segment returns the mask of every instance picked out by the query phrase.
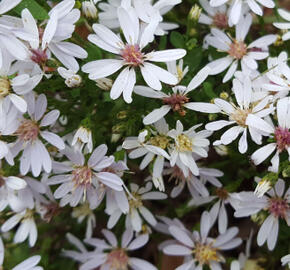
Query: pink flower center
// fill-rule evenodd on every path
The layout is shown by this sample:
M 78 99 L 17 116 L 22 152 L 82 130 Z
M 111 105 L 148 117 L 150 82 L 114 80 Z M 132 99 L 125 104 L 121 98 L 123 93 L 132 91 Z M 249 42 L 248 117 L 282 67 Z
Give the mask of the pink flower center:
M 79 166 L 81 167 L 76 167 L 72 172 L 73 177 L 72 180 L 75 184 L 75 186 L 79 186 L 84 185 L 84 186 L 91 185 L 92 179 L 92 172 L 90 168 L 86 166 Z
M 175 179 L 175 183 L 177 186 L 178 182 L 183 182 L 187 181 L 190 177 L 186 178 L 184 175 L 183 171 L 177 166 L 175 166 L 172 168 L 173 170 L 171 173 L 169 180 L 170 182 L 173 179 Z
M 123 249 L 118 249 L 114 250 L 108 254 L 107 263 L 110 265 L 110 269 L 127 270 L 128 263 L 128 259 L 129 259 L 127 255 Z
M 46 50 L 42 51 L 41 49 L 32 49 L 30 50 L 32 54 L 31 56 L 31 60 L 36 63 L 38 64 L 42 64 L 46 63 L 46 62 L 48 59 L 46 52 Z
M 144 56 L 140 49 L 139 45 L 131 45 L 127 44 L 123 50 L 122 49 L 121 55 L 127 64 L 135 67 L 140 65 L 143 64 L 143 60 Z
M 247 46 L 243 41 L 239 41 L 235 40 L 230 44 L 230 50 L 229 48 L 228 54 L 232 57 L 236 59 L 242 59 L 247 53 Z
M 224 13 L 216 13 L 214 17 L 213 18 L 213 25 L 217 27 L 218 28 L 222 29 L 226 29 L 228 26 L 228 18 L 226 14 Z
M 186 97 L 186 95 L 174 94 L 169 97 L 163 98 L 163 103 L 167 104 L 167 105 L 171 106 L 171 107 L 174 112 L 178 112 L 181 116 L 183 116 L 187 113 L 186 112 L 183 108 L 183 105 L 189 101 L 189 98 Z
M 275 138 L 277 145 L 278 150 L 281 152 L 289 147 L 290 147 L 290 131 L 286 128 L 281 127 L 277 127 L 275 130 Z
M 277 218 L 283 218 L 285 219 L 287 215 L 287 213 L 286 213 L 289 208 L 289 206 L 287 200 L 282 198 L 276 197 L 278 198 L 271 198 L 269 201 L 269 206 L 268 208 L 269 212 Z
M 26 141 L 33 141 L 37 139 L 38 137 L 39 131 L 39 127 L 36 122 L 26 119 L 27 120 L 23 120 L 16 133 L 18 133 L 17 134 L 21 140 Z

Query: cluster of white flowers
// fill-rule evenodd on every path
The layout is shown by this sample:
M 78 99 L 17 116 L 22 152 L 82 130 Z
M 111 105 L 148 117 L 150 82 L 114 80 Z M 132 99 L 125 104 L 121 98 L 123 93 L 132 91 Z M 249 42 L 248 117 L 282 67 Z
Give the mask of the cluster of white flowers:
M 160 244 L 159 248 L 166 256 L 184 256 L 184 262 L 175 269 L 181 270 L 224 269 L 222 264 L 227 262 L 224 252 L 242 245 L 238 227 L 228 227 L 232 219 L 250 216 L 261 225 L 257 237 L 257 244 L 261 246 L 266 243 L 269 250 L 273 250 L 278 242 L 279 222 L 290 227 L 290 188 L 282 169 L 290 167 L 290 69 L 286 50 L 276 56 L 270 51 L 278 41 L 287 43 L 290 38 L 289 22 L 274 22 L 277 34 L 267 34 L 253 40 L 248 38 L 254 19 L 263 15 L 263 7 L 274 8 L 275 4 L 273 0 L 200 0 L 202 10 L 197 7 L 191 11 L 189 18 L 197 25 L 202 23 L 207 30 L 202 49 L 208 53 L 208 62 L 190 78 L 191 69 L 183 64 L 187 51 L 183 48 L 155 50 L 159 39 L 178 27 L 177 23 L 165 22 L 165 15 L 183 0 L 132 0 L 82 1 L 81 7 L 73 0 L 63 0 L 56 4 L 47 1 L 51 7 L 46 20 L 36 20 L 29 8 L 23 8 L 17 17 L 10 13 L 22 0 L 1 0 L 0 5 L 0 213 L 1 217 L 0 252 L 0 270 L 4 261 L 4 245 L 2 239 L 8 239 L 7 233 L 14 234 L 13 243 L 28 242 L 30 247 L 34 247 L 38 239 L 38 221 L 50 222 L 64 207 L 70 208 L 71 216 L 81 223 L 86 219 L 86 230 L 83 234 L 85 243 L 94 248 L 88 248 L 77 238 L 68 232 L 67 238 L 79 251 L 65 250 L 63 255 L 79 263 L 81 270 L 128 270 L 155 270 L 157 266 L 143 259 L 128 256 L 148 243 L 152 230 L 174 238 Z M 57 92 L 47 92 L 41 86 L 43 82 L 52 82 L 57 78 L 72 91 L 92 81 L 100 88 L 109 91 L 107 100 L 125 101 L 124 106 L 131 106 L 136 99 L 151 103 L 151 111 L 144 110 L 136 114 L 144 125 L 138 133 L 124 139 L 115 152 L 103 142 L 96 147 L 94 137 L 99 131 L 92 129 L 89 121 L 83 121 L 75 131 L 70 128 L 70 117 L 61 113 L 61 105 L 76 107 L 81 116 L 83 104 L 75 100 L 75 104 Z M 257 180 L 256 190 L 238 192 L 223 184 L 222 178 L 227 172 L 216 169 L 209 158 L 211 150 L 227 156 L 227 145 L 233 145 L 241 159 L 254 167 L 264 163 L 265 177 Z M 175 200 L 181 194 L 188 195 L 186 207 L 194 209 L 208 203 L 210 209 L 201 213 L 199 230 L 189 231 L 180 220 L 161 216 L 159 209 L 166 208 L 166 199 Z M 201 84 L 224 71 L 223 78 L 219 82 L 231 90 L 207 102 L 198 98 Z M 79 37 L 75 38 L 76 26 L 81 19 L 91 32 L 87 37 L 90 48 L 104 52 L 106 60 L 94 55 L 87 61 L 81 61 L 89 56 Z M 34 255 L 16 266 L 12 270 L 40 270 L 40 256 Z M 107 229 L 102 230 L 105 240 L 94 237 L 97 224 L 96 210 L 106 214 Z M 231 270 L 243 270 L 249 257 L 249 240 L 246 253 L 231 263 Z M 290 12 L 278 8 L 279 15 L 284 19 L 290 21 Z M 205 123 L 191 119 L 192 114 L 209 118 Z M 123 232 L 119 242 L 112 230 L 116 227 Z M 176 184 L 167 196 L 168 184 L 172 178 Z M 285 254 L 281 264 L 289 264 L 289 255 Z M 99 112 L 99 100 L 91 114 Z M 229 218 L 230 213 L 228 205 L 233 209 L 235 217 Z M 140 161 L 139 167 L 131 164 L 133 159 Z M 218 236 L 212 229 L 217 222 Z M 220 139 L 211 142 L 217 132 Z M 229 127 L 224 133 L 217 131 Z M 120 151 L 125 155 L 118 157 Z M 240 136 L 236 146 L 235 141 Z

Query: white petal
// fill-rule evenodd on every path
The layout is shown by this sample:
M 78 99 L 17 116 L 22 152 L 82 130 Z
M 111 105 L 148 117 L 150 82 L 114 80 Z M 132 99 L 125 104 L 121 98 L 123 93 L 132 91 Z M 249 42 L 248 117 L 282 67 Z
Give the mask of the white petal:
M 51 132 L 46 131 L 42 131 L 41 134 L 42 137 L 51 144 L 58 148 L 59 150 L 63 150 L 65 147 L 65 145 L 62 139 L 57 135 Z
M 155 109 L 150 113 L 146 116 L 144 117 L 143 121 L 144 125 L 149 125 L 156 122 L 166 115 L 171 109 L 172 108 L 168 105 L 163 105 L 163 106 L 157 109 Z
M 183 49 L 168 49 L 170 50 L 166 50 L 160 51 L 152 52 L 146 55 L 149 61 L 158 62 L 167 62 L 177 60 L 182 58 L 186 55 L 186 51 Z

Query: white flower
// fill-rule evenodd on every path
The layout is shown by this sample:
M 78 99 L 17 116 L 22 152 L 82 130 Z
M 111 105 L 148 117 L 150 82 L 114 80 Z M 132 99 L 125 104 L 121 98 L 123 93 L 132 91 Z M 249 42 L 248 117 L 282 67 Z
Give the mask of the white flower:
M 236 36 L 234 39 L 225 34 L 224 32 L 216 28 L 211 28 L 211 35 L 206 37 L 206 42 L 220 51 L 227 53 L 228 55 L 219 59 L 212 61 L 208 65 L 211 69 L 210 75 L 215 75 L 220 73 L 229 68 L 226 74 L 223 79 L 223 82 L 229 81 L 237 69 L 240 62 L 243 67 L 243 65 L 250 69 L 256 70 L 258 67 L 256 60 L 261 60 L 267 58 L 269 54 L 268 51 L 268 46 L 275 42 L 276 38 L 276 35 L 266 35 L 252 42 L 248 46 L 244 41 L 247 34 L 250 28 L 252 21 L 252 17 L 249 13 L 246 17 L 242 17 L 238 24 L 235 26 L 236 32 Z
M 255 195 L 257 195 L 257 197 L 261 197 L 272 188 L 272 185 L 270 181 L 266 179 L 258 179 L 260 178 L 257 179 L 258 183 L 254 192 Z
M 124 183 L 119 176 L 106 170 L 114 161 L 114 156 L 105 156 L 108 148 L 104 143 L 95 149 L 86 162 L 84 156 L 81 152 L 72 150 L 67 147 L 63 152 L 71 162 L 70 164 L 62 163 L 55 163 L 55 171 L 59 173 L 59 174 L 48 179 L 47 184 L 49 185 L 62 184 L 54 191 L 54 196 L 57 200 L 61 198 L 60 205 L 61 206 L 68 204 L 72 207 L 74 207 L 82 202 L 88 201 L 91 209 L 95 209 L 100 203 L 107 188 L 122 192 Z
M 290 26 L 290 22 L 289 24 L 290 18 L 290 13 L 288 11 L 281 9 L 279 9 L 277 10 L 280 16 L 288 22 L 279 22 L 273 23 L 274 26 L 285 31 L 288 30 L 287 32 L 283 34 L 282 39 L 285 41 L 290 39 L 290 30 L 289 32 Z
M 139 249 L 145 245 L 148 242 L 149 238 L 148 234 L 142 234 L 133 239 L 134 235 L 131 229 L 125 230 L 122 236 L 121 243 L 119 246 L 116 236 L 110 231 L 103 229 L 102 232 L 105 238 L 105 240 L 93 238 L 84 240 L 85 242 L 95 247 L 95 251 L 88 255 L 89 258 L 80 266 L 79 270 L 88 270 L 97 269 L 99 266 L 103 269 L 126 269 L 141 270 L 157 270 L 157 268 L 150 263 L 142 259 L 131 257 L 129 257 L 128 252 Z
M 212 270 L 222 269 L 220 263 L 226 261 L 220 253 L 220 251 L 225 250 L 232 249 L 240 245 L 242 241 L 240 238 L 234 238 L 238 233 L 238 228 L 236 227 L 229 228 L 224 234 L 221 234 L 215 239 L 208 237 L 209 232 L 211 228 L 211 218 L 209 213 L 205 211 L 201 216 L 200 233 L 196 231 L 192 233 L 182 227 L 174 225 L 169 226 L 169 230 L 171 234 L 177 241 L 163 245 L 163 253 L 173 256 L 183 256 L 187 257 L 186 262 L 179 267 L 182 269 L 195 269 L 202 270 L 205 264 Z M 199 263 L 196 269 L 196 263 Z
M 88 1 L 86 1 L 82 2 L 82 11 L 85 16 L 90 19 L 96 19 L 98 16 L 98 11 L 95 5 L 92 0 Z
M 71 144 L 78 150 L 76 151 L 82 151 L 83 147 L 85 146 L 89 153 L 91 153 L 93 149 L 92 134 L 91 130 L 82 126 L 76 131 Z
M 46 63 L 52 53 L 65 67 L 73 71 L 77 72 L 79 68 L 79 65 L 75 58 L 80 58 L 82 59 L 87 57 L 87 52 L 79 46 L 70 42 L 63 41 L 71 37 L 75 27 L 74 25 L 78 20 L 80 16 L 80 11 L 73 8 L 75 4 L 75 0 L 65 0 L 53 7 L 49 13 L 50 18 L 47 22 L 45 28 L 38 28 L 37 24 L 35 20 L 28 9 L 22 10 L 23 29 L 18 29 L 14 32 L 18 37 L 28 42 L 30 46 L 30 59 L 25 60 L 28 62 L 33 62 L 39 65 L 43 70 L 45 72 Z
M 52 162 L 48 151 L 40 139 L 40 135 L 45 140 L 56 147 L 61 150 L 65 147 L 64 143 L 59 136 L 51 132 L 45 130 L 41 130 L 41 128 L 53 125 L 59 116 L 59 110 L 53 110 L 44 115 L 47 108 L 47 101 L 46 96 L 42 94 L 35 98 L 34 93 L 31 93 L 25 97 L 28 104 L 28 113 L 31 119 L 22 118 L 16 133 L 18 139 L 11 150 L 14 156 L 17 156 L 19 152 L 23 150 L 22 156 L 20 159 L 20 170 L 21 174 L 26 175 L 31 168 L 33 176 L 38 176 L 43 168 L 48 174 L 51 170 Z
M 260 117 L 252 114 L 250 114 L 246 122 L 249 126 L 254 127 L 262 132 L 264 136 L 270 136 L 274 138 L 274 142 L 267 144 L 256 151 L 252 154 L 251 158 L 257 166 L 261 163 L 266 159 L 276 150 L 275 154 L 271 160 L 272 166 L 268 169 L 274 172 L 278 172 L 280 160 L 279 155 L 284 151 L 288 152 L 289 159 L 290 161 L 290 121 L 289 123 L 290 115 L 290 97 L 286 97 L 277 101 L 277 111 L 278 125 L 274 127 L 274 124 L 269 121 L 268 122 L 264 120 Z
M 167 67 L 167 70 L 178 78 L 178 83 L 185 77 L 189 70 L 188 66 L 187 65 L 184 69 L 183 66 L 183 59 L 181 59 L 177 64 L 177 61 L 173 61 L 169 62 L 166 63 Z
M 145 86 L 137 86 L 133 89 L 135 93 L 146 97 L 160 99 L 164 105 L 159 108 L 154 110 L 146 116 L 144 117 L 143 121 L 144 125 L 148 125 L 154 123 L 166 115 L 171 110 L 175 112 L 178 112 L 181 116 L 185 116 L 186 112 L 185 108 L 186 109 L 208 112 L 208 108 L 211 107 L 211 111 L 214 110 L 215 106 L 210 104 L 206 104 L 201 102 L 189 102 L 188 94 L 192 91 L 196 89 L 207 77 L 210 71 L 209 67 L 206 66 L 197 73 L 195 77 L 191 81 L 187 87 L 183 86 L 176 86 L 172 88 L 172 93 L 165 93 L 161 91 L 157 91 Z
M 259 198 L 252 192 L 242 192 L 236 195 L 239 200 L 240 200 L 239 204 L 236 208 L 235 217 L 244 217 L 252 215 L 257 213 L 263 210 L 268 212 L 268 216 L 263 223 L 258 233 L 257 240 L 258 245 L 261 246 L 267 241 L 267 245 L 269 250 L 273 250 L 276 244 L 278 236 L 279 226 L 279 219 L 284 219 L 290 227 L 290 208 L 289 204 L 290 202 L 289 197 L 290 187 L 285 193 L 285 183 L 282 179 L 278 179 L 274 187 L 263 196 Z
M 249 6 L 250 9 L 256 14 L 262 17 L 263 13 L 263 12 L 262 8 L 258 5 L 258 3 L 268 8 L 274 8 L 275 4 L 272 0 L 252 0 L 254 1 L 248 0 L 245 1 L 241 0 L 237 0 L 230 2 L 230 20 L 231 20 L 233 24 L 237 24 L 239 21 L 242 15 L 242 7 L 244 3 Z M 223 1 L 215 0 L 210 0 L 210 4 L 213 8 L 214 7 L 220 6 L 228 2 L 230 1 L 228 0 L 221 0 Z
M 82 79 L 80 75 L 76 74 L 77 73 L 71 70 L 68 70 L 62 67 L 59 67 L 57 70 L 60 75 L 65 79 L 65 83 L 68 87 L 72 88 L 80 86 L 82 82 Z
M 211 136 L 212 132 L 204 130 L 197 132 L 194 131 L 203 124 L 195 125 L 185 132 L 182 123 L 178 120 L 176 123 L 176 129 L 173 129 L 168 132 L 168 136 L 174 139 L 175 143 L 170 146 L 170 165 L 172 166 L 176 165 L 181 168 L 187 178 L 189 173 L 186 167 L 195 175 L 199 175 L 199 170 L 195 161 L 191 153 L 195 153 L 202 157 L 207 157 L 207 151 L 206 149 L 209 145 L 209 140 L 205 138 Z
M 126 40 L 125 44 L 119 37 L 106 27 L 100 24 L 94 24 L 93 28 L 96 34 L 89 35 L 88 40 L 101 48 L 114 54 L 119 55 L 120 59 L 108 59 L 98 60 L 85 64 L 82 68 L 83 72 L 89 73 L 89 79 L 96 80 L 106 77 L 114 73 L 123 68 L 123 69 L 116 79 L 112 87 L 110 94 L 112 99 L 117 99 L 123 93 L 124 100 L 128 103 L 132 103 L 132 94 L 133 88 L 136 82 L 136 75 L 135 68 L 140 67 L 142 76 L 147 84 L 152 88 L 158 90 L 162 89 L 161 81 L 168 84 L 175 85 L 177 82 L 177 78 L 167 71 L 148 62 L 166 62 L 176 60 L 182 58 L 187 52 L 182 49 L 176 49 L 153 52 L 145 54 L 142 51 L 152 39 L 154 31 L 157 26 L 158 20 L 153 18 L 149 25 L 145 27 L 142 32 L 136 13 L 121 7 L 118 10 L 118 17 Z
M 281 259 L 282 266 L 285 266 L 287 263 L 289 268 L 290 268 L 290 254 L 283 256 Z
M 6 221 L 5 221 L 1 227 L 2 232 L 7 232 L 14 228 L 14 227 L 20 223 L 20 225 L 17 229 L 16 233 L 14 237 L 14 243 L 21 243 L 25 241 L 28 237 L 30 247 L 32 247 L 35 245 L 37 238 L 37 227 L 34 220 L 34 214 L 33 210 L 27 209 L 19 213 L 16 213 Z
M 143 222 L 141 215 L 153 228 L 157 223 L 157 222 L 153 214 L 143 205 L 146 200 L 163 200 L 167 198 L 167 195 L 164 193 L 155 191 L 151 191 L 152 189 L 152 183 L 148 181 L 145 187 L 140 187 L 135 183 L 130 184 L 131 194 L 128 198 L 129 200 L 129 211 L 126 215 L 126 228 L 132 228 L 134 231 L 139 232 L 141 231 Z M 122 214 L 122 213 L 118 206 L 116 206 L 115 209 L 111 209 L 111 212 L 109 213 L 110 217 L 108 221 L 107 227 L 110 229 L 114 227 L 118 221 Z
M 248 150 L 247 135 L 248 129 L 253 141 L 258 144 L 261 144 L 262 140 L 262 134 L 259 130 L 259 126 L 255 125 L 249 125 L 247 121 L 248 117 L 252 115 L 257 116 L 264 117 L 270 114 L 274 110 L 273 106 L 269 104 L 271 100 L 271 96 L 267 96 L 263 99 L 257 103 L 253 99 L 253 93 L 249 77 L 247 77 L 242 84 L 239 80 L 235 79 L 233 81 L 233 90 L 237 104 L 218 98 L 214 99 L 214 104 L 219 108 L 221 113 L 228 116 L 230 118 L 227 120 L 220 120 L 209 123 L 205 126 L 207 130 L 214 131 L 221 129 L 227 126 L 235 124 L 235 126 L 229 129 L 221 136 L 220 140 L 214 142 L 214 145 L 218 145 L 222 144 L 227 145 L 231 143 L 242 133 L 242 135 L 239 141 L 239 153 L 244 153 Z

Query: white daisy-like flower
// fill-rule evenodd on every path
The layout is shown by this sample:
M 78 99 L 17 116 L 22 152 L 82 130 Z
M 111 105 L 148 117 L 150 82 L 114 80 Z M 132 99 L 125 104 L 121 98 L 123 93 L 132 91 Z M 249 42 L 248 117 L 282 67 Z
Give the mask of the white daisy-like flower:
M 163 253 L 173 256 L 183 256 L 187 258 L 187 261 L 176 269 L 189 269 L 202 270 L 207 265 L 212 270 L 222 270 L 220 262 L 226 262 L 220 251 L 232 249 L 240 245 L 243 241 L 239 238 L 235 238 L 238 233 L 238 228 L 236 227 L 229 228 L 224 234 L 220 234 L 217 238 L 210 238 L 208 235 L 211 228 L 211 218 L 209 213 L 205 211 L 201 217 L 200 232 L 195 231 L 191 232 L 175 225 L 169 226 L 169 230 L 172 236 L 175 238 L 176 242 L 172 242 L 164 245 L 163 249 Z
M 69 164 L 63 163 L 55 163 L 55 171 L 60 173 L 48 179 L 47 184 L 49 185 L 62 184 L 55 190 L 54 195 L 57 200 L 61 198 L 60 207 L 69 204 L 72 208 L 83 202 L 88 201 L 91 209 L 95 209 L 99 205 L 101 194 L 105 191 L 107 187 L 117 191 L 122 191 L 124 183 L 119 176 L 106 170 L 114 161 L 114 156 L 105 156 L 108 149 L 106 145 L 102 144 L 95 149 L 86 162 L 84 155 L 81 152 L 72 150 L 67 147 L 63 152 L 71 162 Z
M 199 0 L 200 3 L 203 9 L 207 14 L 203 13 L 202 12 L 200 16 L 198 22 L 204 24 L 208 25 L 212 27 L 215 27 L 219 29 L 226 29 L 232 26 L 232 24 L 229 20 L 229 10 L 226 4 L 221 5 L 217 7 L 211 7 L 208 0 Z
M 154 34 L 157 35 L 164 35 L 168 33 L 168 31 L 178 28 L 178 24 L 163 21 L 162 16 L 168 12 L 176 5 L 180 4 L 182 0 L 161 0 L 157 1 L 153 4 L 151 0 L 132 0 L 128 1 L 116 0 L 109 0 L 106 2 L 101 2 L 98 6 L 101 11 L 100 11 L 99 15 L 100 23 L 105 26 L 112 29 L 116 29 L 120 27 L 120 23 L 118 19 L 118 8 L 121 6 L 125 8 L 132 7 L 134 8 L 141 23 L 143 25 L 149 24 L 153 16 L 159 16 L 159 22 Z
M 256 115 L 250 114 L 248 117 L 246 122 L 248 126 L 254 127 L 262 132 L 264 136 L 269 136 L 273 138 L 274 142 L 265 145 L 253 153 L 251 158 L 257 166 L 265 160 L 276 150 L 275 154 L 271 160 L 272 166 L 268 169 L 274 172 L 278 172 L 279 168 L 280 160 L 279 155 L 284 151 L 288 152 L 289 160 L 290 161 L 290 105 L 290 97 L 286 97 L 281 99 L 277 103 L 277 112 L 278 124 L 276 127 L 271 121 L 265 121 L 260 117 Z
M 65 40 L 71 37 L 75 28 L 75 24 L 80 17 L 80 11 L 73 8 L 75 4 L 75 0 L 66 0 L 61 2 L 50 10 L 49 15 L 50 17 L 46 24 L 45 28 L 39 28 L 36 21 L 28 9 L 22 10 L 23 29 L 18 29 L 14 31 L 17 36 L 29 43 L 30 59 L 24 62 L 32 62 L 40 66 L 43 72 L 50 71 L 46 69 L 46 62 L 51 57 L 51 53 L 67 68 L 77 72 L 79 69 L 79 65 L 75 58 L 80 58 L 82 59 L 87 57 L 87 52 L 79 46 Z
M 83 147 L 85 146 L 85 147 L 89 153 L 91 153 L 93 149 L 92 134 L 91 130 L 82 126 L 76 131 L 76 132 L 73 138 L 71 145 L 79 151 L 82 151 Z
M 123 233 L 120 246 L 116 237 L 111 231 L 103 229 L 102 232 L 105 238 L 105 240 L 95 238 L 87 239 L 86 238 L 85 242 L 95 247 L 95 251 L 87 255 L 88 259 L 82 263 L 79 269 L 82 270 L 89 270 L 96 269 L 99 267 L 102 269 L 115 269 L 150 270 L 157 270 L 157 268 L 150 263 L 142 259 L 137 258 L 133 257 L 129 257 L 129 252 L 135 250 L 139 249 L 144 246 L 148 242 L 149 238 L 148 234 L 142 234 L 133 239 L 134 235 L 133 231 L 130 228 Z
M 246 16 L 241 18 L 239 22 L 235 27 L 236 33 L 236 37 L 232 38 L 226 34 L 222 31 L 216 28 L 211 28 L 211 35 L 206 37 L 206 42 L 220 51 L 228 54 L 228 55 L 219 59 L 212 61 L 208 65 L 211 69 L 210 75 L 215 75 L 220 73 L 229 68 L 226 74 L 223 79 L 223 82 L 226 82 L 231 79 L 238 67 L 240 62 L 243 67 L 243 65 L 250 69 L 256 70 L 258 67 L 256 60 L 261 60 L 267 58 L 269 55 L 268 50 L 268 46 L 275 42 L 276 38 L 276 35 L 266 35 L 254 41 L 247 45 L 245 42 L 245 39 L 248 32 L 252 23 L 252 17 L 250 13 Z
M 273 0 L 245 0 L 247 1 L 241 0 L 236 0 L 231 2 L 228 0 L 210 0 L 210 5 L 213 7 L 217 7 L 229 2 L 231 6 L 230 5 L 230 10 L 229 17 L 233 24 L 237 24 L 239 21 L 242 15 L 242 10 L 243 4 L 247 4 L 251 11 L 260 16 L 264 15 L 263 14 L 263 11 L 259 4 L 265 7 L 270 8 L 274 8 L 275 4 Z
M 167 196 L 165 193 L 157 191 L 152 191 L 152 183 L 148 181 L 145 187 L 140 187 L 135 183 L 130 184 L 130 190 L 131 196 L 130 194 L 128 198 L 129 202 L 129 211 L 126 215 L 126 228 L 132 228 L 135 232 L 140 232 L 142 228 L 143 222 L 142 217 L 149 224 L 153 227 L 157 224 L 156 218 L 154 216 L 144 205 L 145 201 L 150 200 L 163 200 L 167 198 Z M 112 208 L 110 213 L 108 213 L 110 216 L 107 226 L 110 229 L 114 227 L 120 218 L 122 214 L 122 212 L 116 204 L 115 210 Z
M 229 204 L 233 207 L 237 205 L 237 200 L 232 195 L 232 194 L 222 187 L 220 187 L 215 190 L 215 195 L 203 197 L 195 197 L 189 201 L 188 205 L 191 206 L 198 206 L 217 200 L 212 207 L 209 212 L 209 213 L 211 217 L 211 225 L 212 227 L 217 220 L 218 222 L 218 229 L 221 234 L 226 232 L 228 225 L 228 216 L 225 205 Z
M 61 77 L 65 79 L 65 84 L 70 88 L 74 88 L 80 86 L 82 82 L 82 79 L 80 75 L 76 74 L 77 73 L 71 70 L 61 67 L 60 66 L 57 70 Z
M 290 26 L 290 12 L 287 11 L 283 9 L 279 9 L 277 10 L 280 16 L 288 22 L 277 22 L 273 23 L 274 26 L 278 28 L 283 30 L 284 31 L 288 30 L 287 32 L 283 34 L 282 39 L 285 41 L 290 39 L 290 30 L 289 32 Z
M 176 164 L 180 168 L 181 168 L 185 176 L 188 178 L 189 172 L 186 167 L 190 170 L 193 175 L 199 175 L 199 169 L 194 159 L 192 154 L 195 153 L 202 157 L 207 157 L 208 154 L 207 149 L 210 143 L 208 139 L 205 138 L 209 137 L 213 132 L 206 130 L 196 132 L 195 130 L 203 124 L 199 124 L 192 127 L 185 132 L 182 123 L 178 120 L 176 123 L 176 129 L 173 129 L 168 132 L 168 136 L 174 139 L 175 143 L 170 145 L 170 164 L 172 167 Z
M 135 159 L 144 156 L 144 157 L 140 165 L 140 169 L 143 170 L 150 164 L 150 162 L 154 161 L 153 166 L 152 178 L 155 186 L 164 192 L 164 186 L 162 177 L 162 173 L 164 165 L 165 158 L 169 161 L 170 157 L 165 149 L 167 149 L 170 139 L 167 135 L 169 129 L 167 124 L 164 119 L 161 119 L 155 123 L 154 126 L 156 130 L 151 130 L 150 137 L 148 130 L 145 130 L 140 133 L 138 137 L 129 137 L 125 139 L 122 146 L 124 149 L 133 150 L 128 154 L 129 158 Z
M 39 266 L 36 265 L 40 262 L 41 258 L 39 255 L 35 255 L 37 256 L 33 256 L 25 260 L 16 266 L 11 269 L 12 270 L 43 270 L 43 268 Z M 3 269 L 4 255 L 4 246 L 1 236 L 0 238 L 0 269 Z
M 38 176 L 43 168 L 48 174 L 51 170 L 52 164 L 51 158 L 47 149 L 40 139 L 40 135 L 45 140 L 60 150 L 64 149 L 65 147 L 63 140 L 57 135 L 51 132 L 42 129 L 43 127 L 47 127 L 53 125 L 59 117 L 60 112 L 57 110 L 53 110 L 45 114 L 47 107 L 47 101 L 46 97 L 43 93 L 36 98 L 33 92 L 25 97 L 28 104 L 28 112 L 30 119 L 25 118 L 21 118 L 18 130 L 14 133 L 19 137 L 11 150 L 14 157 L 18 155 L 19 152 L 23 150 L 20 160 L 20 171 L 22 175 L 26 175 L 31 168 L 33 176 Z
M 289 198 L 290 191 L 290 187 L 285 191 L 285 181 L 279 178 L 274 187 L 263 196 L 259 198 L 252 192 L 242 192 L 236 195 L 240 201 L 235 210 L 235 217 L 244 217 L 259 213 L 261 210 L 265 211 L 269 214 L 263 223 L 258 233 L 257 240 L 258 245 L 261 246 L 267 241 L 267 245 L 269 250 L 273 250 L 276 244 L 278 236 L 279 226 L 279 220 L 284 219 L 290 227 L 290 196 Z
M 207 130 L 214 131 L 219 130 L 227 126 L 232 125 L 236 125 L 229 129 L 221 136 L 220 140 L 214 142 L 214 145 L 221 145 L 219 144 L 227 145 L 234 141 L 242 132 L 242 135 L 240 139 L 238 148 L 240 153 L 244 153 L 248 150 L 247 136 L 247 132 L 249 131 L 251 138 L 255 143 L 260 144 L 262 143 L 262 134 L 264 134 L 259 131 L 259 127 L 257 126 L 248 125 L 247 121 L 248 115 L 254 115 L 264 117 L 270 114 L 274 109 L 270 102 L 272 98 L 271 96 L 267 96 L 263 99 L 257 103 L 257 102 L 253 100 L 253 93 L 251 85 L 251 81 L 248 76 L 242 84 L 239 80 L 235 79 L 233 81 L 233 92 L 234 92 L 237 105 L 232 102 L 227 101 L 219 98 L 214 99 L 214 104 L 219 108 L 221 113 L 226 115 L 230 118 L 227 120 L 220 120 L 209 123 L 205 126 Z
M 85 64 L 82 68 L 83 72 L 89 73 L 89 79 L 96 80 L 106 77 L 114 73 L 123 68 L 123 69 L 116 79 L 110 92 L 110 97 L 115 100 L 123 93 L 124 100 L 128 103 L 132 103 L 132 94 L 134 86 L 136 82 L 136 73 L 135 69 L 139 67 L 142 75 L 146 83 L 152 88 L 158 90 L 162 88 L 161 81 L 174 86 L 177 82 L 177 78 L 169 72 L 149 62 L 168 62 L 182 58 L 187 52 L 182 49 L 175 49 L 152 52 L 145 54 L 142 51 L 152 39 L 154 31 L 157 26 L 158 20 L 154 17 L 149 24 L 144 29 L 140 29 L 140 24 L 137 16 L 133 10 L 127 10 L 122 7 L 118 8 L 118 16 L 125 38 L 125 42 L 110 30 L 101 24 L 94 24 L 93 28 L 96 34 L 89 35 L 88 40 L 103 49 L 119 56 L 119 59 L 108 59 L 98 60 Z
M 30 209 L 26 209 L 24 210 L 15 214 L 7 220 L 5 221 L 1 227 L 2 232 L 8 232 L 20 223 L 20 226 L 18 227 L 16 232 L 14 236 L 14 243 L 21 243 L 25 241 L 28 237 L 30 247 L 34 246 L 36 242 L 38 233 L 37 232 L 37 227 L 34 218 L 34 211 Z
M 290 90 L 290 69 L 288 65 L 287 66 L 288 57 L 287 53 L 283 51 L 283 52 L 280 53 L 278 57 L 269 57 L 267 63 L 268 72 L 266 74 L 267 79 L 268 77 L 269 82 L 262 84 L 262 88 L 268 91 L 277 92 L 281 98 L 281 95 L 287 96 Z
M 153 111 L 143 118 L 144 125 L 148 125 L 154 123 L 162 118 L 166 115 L 172 110 L 174 112 L 178 112 L 181 116 L 185 116 L 186 112 L 185 109 L 201 111 L 204 109 L 204 112 L 208 112 L 208 107 L 211 107 L 211 111 L 214 110 L 215 106 L 207 103 L 204 107 L 204 103 L 198 102 L 190 102 L 188 95 L 191 91 L 195 90 L 207 77 L 210 71 L 210 68 L 206 66 L 197 73 L 195 77 L 191 81 L 187 87 L 183 86 L 176 86 L 172 88 L 172 93 L 165 93 L 161 91 L 157 91 L 149 87 L 143 86 L 137 86 L 134 88 L 134 92 L 139 95 L 147 97 L 152 98 L 160 99 L 164 105 L 157 109 L 154 109 Z

